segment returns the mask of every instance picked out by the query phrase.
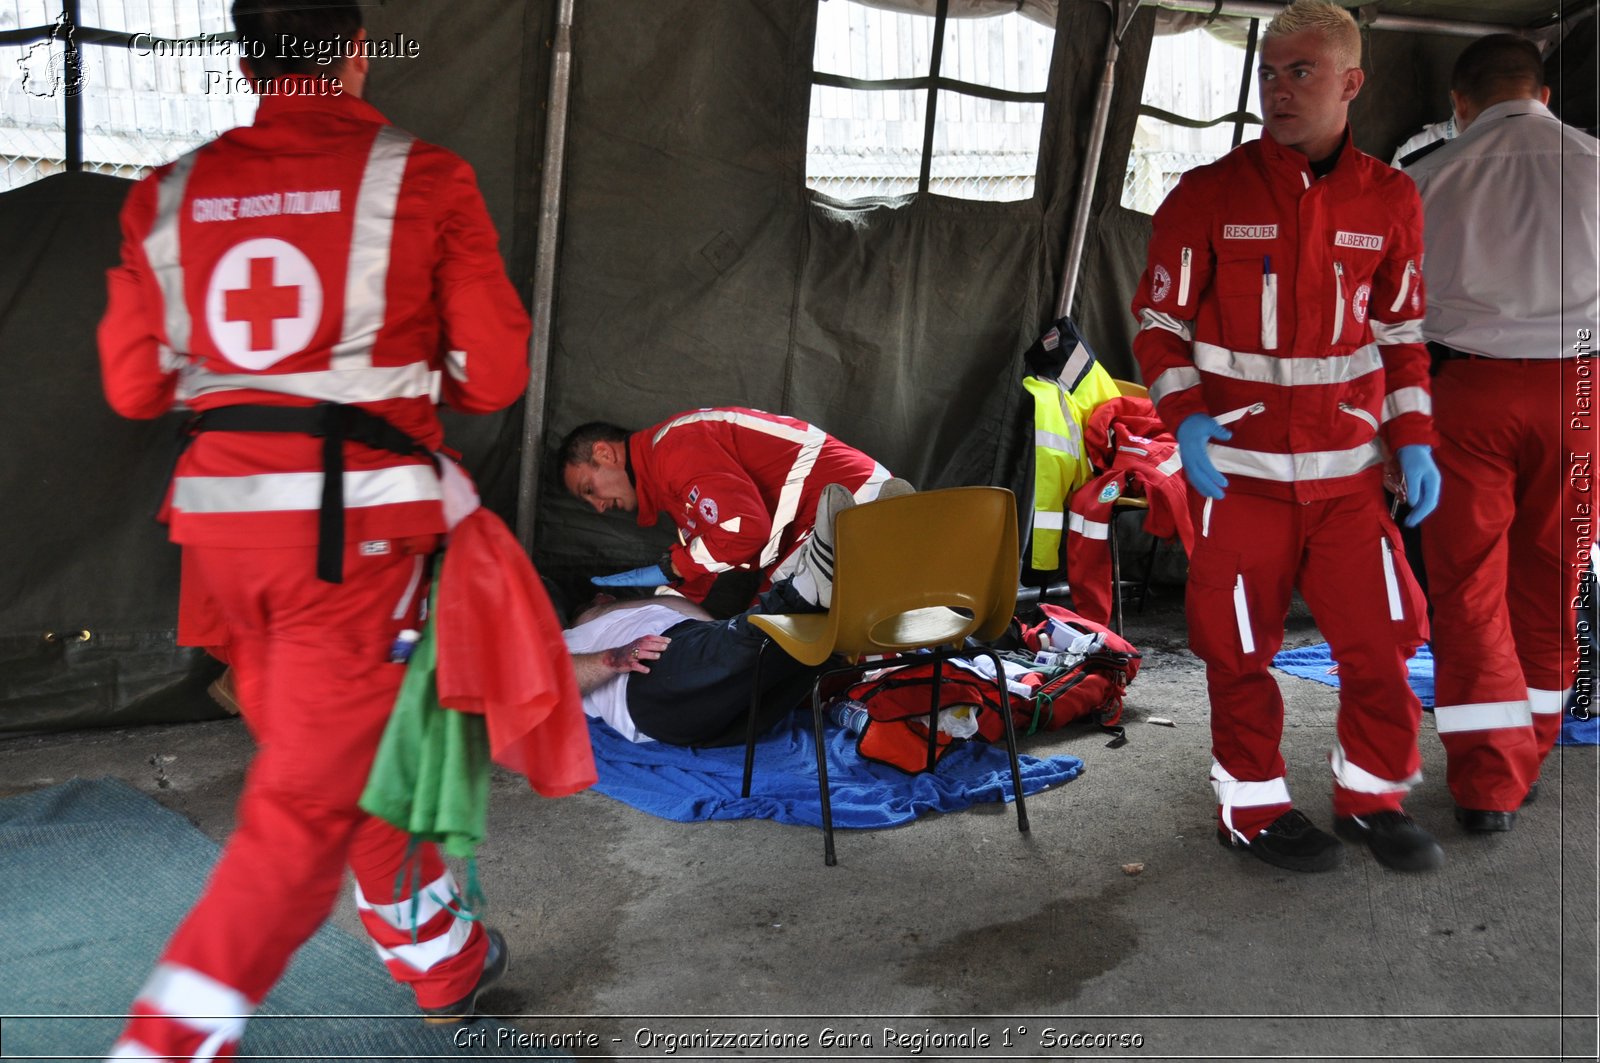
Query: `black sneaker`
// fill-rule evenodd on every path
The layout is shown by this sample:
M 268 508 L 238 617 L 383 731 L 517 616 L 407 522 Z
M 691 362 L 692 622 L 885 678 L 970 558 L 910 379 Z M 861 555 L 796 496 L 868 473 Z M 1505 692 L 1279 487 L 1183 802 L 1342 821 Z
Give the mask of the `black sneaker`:
M 1318 872 L 1333 870 L 1343 862 L 1344 847 L 1335 837 L 1318 828 L 1301 812 L 1291 809 L 1280 816 L 1248 842 L 1243 842 L 1224 828 L 1218 827 L 1218 840 L 1223 846 L 1240 849 L 1271 865 L 1293 871 Z
M 458 1001 L 448 1005 L 422 1008 L 424 1023 L 431 1025 L 456 1025 L 472 1021 L 477 1016 L 476 1003 L 479 994 L 497 982 L 504 974 L 508 967 L 509 951 L 503 936 L 497 929 L 487 929 L 488 947 L 484 957 L 482 974 L 470 992 Z
M 1418 871 L 1438 869 L 1444 861 L 1443 850 L 1432 836 L 1420 827 L 1408 815 L 1398 811 L 1384 811 L 1361 816 L 1339 817 L 1335 819 L 1335 833 L 1349 840 L 1365 842 L 1379 863 L 1391 869 L 1403 871 Z

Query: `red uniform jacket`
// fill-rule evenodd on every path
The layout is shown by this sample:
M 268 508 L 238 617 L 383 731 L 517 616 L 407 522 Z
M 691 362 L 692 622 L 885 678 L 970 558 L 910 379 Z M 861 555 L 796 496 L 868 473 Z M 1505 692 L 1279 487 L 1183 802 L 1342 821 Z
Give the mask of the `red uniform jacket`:
M 672 562 L 684 581 L 678 589 L 691 600 L 702 601 L 720 572 L 757 568 L 769 577 L 813 527 L 820 492 L 830 483 L 841 483 L 855 493 L 884 482 L 890 473 L 873 459 L 802 420 L 743 408 L 697 409 L 635 434 L 629 440 L 629 459 L 638 497 L 638 524 L 650 527 L 664 511 L 678 527 L 681 541 L 671 549 Z
M 1264 135 L 1215 162 L 1188 172 L 1156 213 L 1147 268 L 1132 305 L 1142 324 L 1133 347 L 1164 423 L 1173 428 L 1198 411 L 1228 422 L 1233 438 L 1210 448 L 1215 467 L 1230 479 L 1230 490 L 1301 500 L 1323 499 L 1379 487 L 1382 439 L 1390 448 L 1433 441 L 1427 353 L 1422 345 L 1422 216 L 1416 188 L 1405 175 L 1355 149 L 1348 137 L 1331 173 L 1315 180 L 1304 157 Z
M 1125 397 L 1106 401 L 1097 407 L 1084 431 L 1085 448 L 1096 470 L 1103 470 L 1075 492 L 1070 500 L 1067 524 L 1067 569 L 1075 609 L 1084 618 L 1102 625 L 1110 622 L 1112 610 L 1111 561 L 1107 537 L 1114 532 L 1112 517 L 1119 498 L 1144 498 L 1148 506 L 1144 531 L 1159 538 L 1179 537 L 1187 552 L 1193 533 L 1176 441 L 1163 428 L 1148 399 Z
M 254 125 L 233 130 L 137 183 L 124 206 L 122 264 L 109 273 L 109 305 L 99 335 L 105 394 L 124 416 L 149 418 L 182 404 L 199 411 L 235 404 L 311 405 L 323 401 L 357 405 L 379 415 L 432 449 L 441 443 L 436 401 L 467 412 L 488 412 L 513 403 L 525 386 L 529 320 L 505 273 L 495 234 L 469 166 L 455 155 L 394 128 L 374 107 L 350 95 L 264 95 Z M 216 545 L 316 543 L 321 478 L 320 441 L 305 435 L 219 432 L 197 436 L 180 461 L 168 503 L 173 540 Z M 444 531 L 437 474 L 429 461 L 345 444 L 346 539 L 352 542 Z

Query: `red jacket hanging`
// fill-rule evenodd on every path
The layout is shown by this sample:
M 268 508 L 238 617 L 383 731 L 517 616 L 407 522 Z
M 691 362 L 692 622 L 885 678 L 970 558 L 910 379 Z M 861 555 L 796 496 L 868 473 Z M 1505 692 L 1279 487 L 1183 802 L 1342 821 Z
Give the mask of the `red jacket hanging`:
M 1108 623 L 1112 612 L 1111 562 L 1108 542 L 1117 501 L 1124 498 L 1143 498 L 1149 503 L 1144 530 L 1159 538 L 1179 537 L 1188 551 L 1192 529 L 1176 442 L 1164 429 L 1148 399 L 1124 397 L 1105 401 L 1095 409 L 1085 429 L 1084 444 L 1094 467 L 1104 470 L 1071 496 L 1067 521 L 1067 572 L 1077 613 L 1100 624 Z

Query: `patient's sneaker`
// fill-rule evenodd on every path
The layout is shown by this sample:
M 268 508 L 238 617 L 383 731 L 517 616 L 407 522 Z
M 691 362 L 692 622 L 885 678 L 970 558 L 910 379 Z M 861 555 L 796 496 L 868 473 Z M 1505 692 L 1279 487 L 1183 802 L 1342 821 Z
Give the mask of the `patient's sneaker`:
M 851 492 L 841 484 L 834 483 L 825 486 L 818 503 L 814 526 L 811 534 L 801 548 L 792 580 L 794 590 L 806 601 L 826 609 L 830 607 L 834 567 L 834 522 L 838 513 L 856 504 Z
M 874 501 L 880 501 L 915 493 L 915 488 L 907 481 L 898 477 L 892 477 L 884 482 L 880 487 Z

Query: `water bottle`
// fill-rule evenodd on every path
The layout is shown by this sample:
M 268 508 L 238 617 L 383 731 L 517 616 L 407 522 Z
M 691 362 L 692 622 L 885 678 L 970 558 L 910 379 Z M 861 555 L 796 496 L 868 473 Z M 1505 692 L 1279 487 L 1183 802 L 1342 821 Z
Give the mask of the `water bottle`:
M 834 703 L 830 709 L 829 715 L 832 722 L 853 735 L 860 734 L 864 729 L 870 717 L 866 706 L 859 701 L 852 699 L 840 699 Z
M 421 637 L 421 633 L 413 629 L 404 629 L 397 634 L 391 645 L 389 659 L 391 663 L 404 664 L 408 662 L 415 648 Z

